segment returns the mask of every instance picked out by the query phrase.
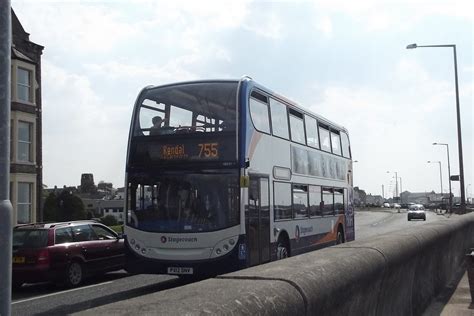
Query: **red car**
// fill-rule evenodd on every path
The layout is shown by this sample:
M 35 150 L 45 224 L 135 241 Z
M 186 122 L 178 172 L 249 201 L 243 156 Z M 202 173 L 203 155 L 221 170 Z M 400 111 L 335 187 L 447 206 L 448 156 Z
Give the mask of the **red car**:
M 96 274 L 100 274 L 110 271 L 122 269 L 124 265 L 124 240 L 116 233 L 106 226 L 94 221 L 72 221 L 74 222 L 32 224 L 16 226 L 13 231 L 13 249 L 12 282 L 14 288 L 20 288 L 22 284 L 49 281 L 63 283 L 70 287 L 79 286 L 85 277 Z

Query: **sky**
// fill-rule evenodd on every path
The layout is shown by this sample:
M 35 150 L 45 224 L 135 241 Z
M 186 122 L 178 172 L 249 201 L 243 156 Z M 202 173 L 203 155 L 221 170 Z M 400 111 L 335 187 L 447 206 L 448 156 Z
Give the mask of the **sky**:
M 12 6 L 32 41 L 45 47 L 42 58 L 43 142 L 43 183 L 49 187 L 78 186 L 82 173 L 93 173 L 95 182 L 112 182 L 115 188 L 124 186 L 126 149 L 132 109 L 137 96 L 142 87 L 196 79 L 237 79 L 247 75 L 266 87 L 347 128 L 349 132 L 354 163 L 354 184 L 368 193 L 382 195 L 382 184 L 388 197 L 395 193 L 395 171 L 401 179 L 402 191 L 420 192 L 440 190 L 440 166 L 426 161 L 442 161 L 443 192 L 448 192 L 447 152 L 445 146 L 432 146 L 433 142 L 449 143 L 451 175 L 459 174 L 453 48 L 430 48 L 406 49 L 407 44 L 429 45 L 456 44 L 465 182 L 468 196 L 473 196 L 474 166 L 473 160 L 474 22 L 474 2 L 470 0 L 395 0 L 237 1 L 141 1 L 137 0 L 93 1 L 12 0 Z M 459 197 L 459 182 L 452 182 L 453 192 Z

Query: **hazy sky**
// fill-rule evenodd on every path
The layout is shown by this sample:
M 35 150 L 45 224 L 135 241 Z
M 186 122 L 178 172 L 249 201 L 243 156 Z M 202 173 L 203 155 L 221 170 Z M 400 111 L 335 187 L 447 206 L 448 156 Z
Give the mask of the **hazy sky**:
M 474 1 L 399 0 L 387 1 L 376 0 L 268 1 L 30 1 L 12 0 L 12 6 L 32 41 L 45 46 L 42 62 L 44 183 L 48 186 L 79 185 L 81 173 L 93 173 L 96 184 L 101 180 L 113 183 L 115 187 L 123 186 L 126 148 L 132 108 L 138 93 L 145 86 L 195 79 L 238 78 L 247 74 L 263 85 L 344 126 L 349 130 L 355 167 L 354 184 L 373 194 L 380 194 L 383 184 L 388 195 L 393 195 L 394 179 L 385 171 L 397 171 L 405 191 L 440 191 L 439 164 L 428 164 L 427 160 L 442 161 L 444 192 L 448 190 L 446 149 L 441 146 L 432 146 L 433 141 L 450 144 L 451 174 L 458 174 L 458 159 L 453 56 L 451 48 L 422 48 L 407 50 L 405 45 L 456 44 L 462 124 L 465 182 L 472 197 L 474 175 L 473 151 L 474 29 Z M 453 191 L 459 196 L 459 184 L 453 181 Z

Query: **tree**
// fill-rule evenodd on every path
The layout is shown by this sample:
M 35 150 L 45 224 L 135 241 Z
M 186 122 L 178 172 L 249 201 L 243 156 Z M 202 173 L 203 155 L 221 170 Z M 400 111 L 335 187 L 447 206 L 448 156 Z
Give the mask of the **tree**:
M 50 193 L 46 198 L 44 203 L 43 214 L 43 220 L 46 221 L 56 221 L 60 220 L 59 217 L 59 210 L 58 201 L 56 196 L 54 193 Z
M 81 199 L 77 196 L 66 190 L 63 190 L 57 198 L 60 211 L 60 220 L 62 221 L 79 220 L 86 219 L 87 216 L 84 205 Z

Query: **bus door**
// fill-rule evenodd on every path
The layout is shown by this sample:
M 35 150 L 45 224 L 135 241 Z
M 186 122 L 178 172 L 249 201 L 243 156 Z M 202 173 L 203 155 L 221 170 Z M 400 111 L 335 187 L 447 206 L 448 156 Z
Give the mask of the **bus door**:
M 249 267 L 270 261 L 270 218 L 269 195 L 269 180 L 267 176 L 258 176 L 250 175 L 249 194 L 249 198 L 246 219 L 246 228 L 248 245 L 249 263 Z

